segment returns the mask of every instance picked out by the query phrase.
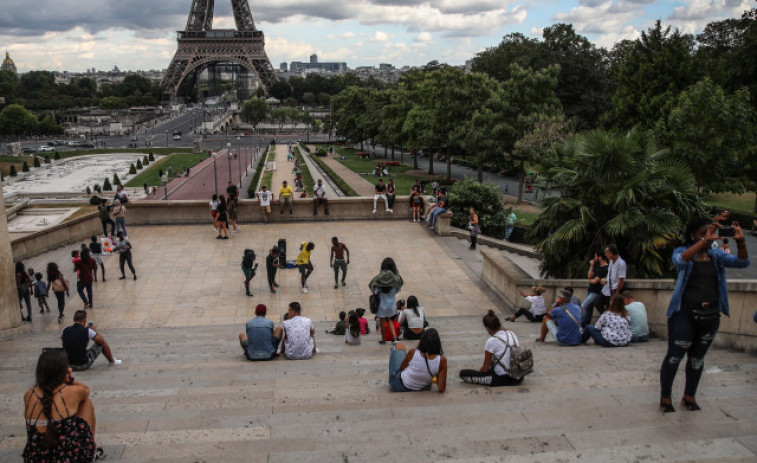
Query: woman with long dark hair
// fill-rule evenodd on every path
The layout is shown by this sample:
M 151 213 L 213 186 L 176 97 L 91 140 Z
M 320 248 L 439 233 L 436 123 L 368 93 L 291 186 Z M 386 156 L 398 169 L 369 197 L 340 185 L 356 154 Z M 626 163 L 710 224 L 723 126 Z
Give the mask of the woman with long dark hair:
M 57 300 L 58 312 L 59 312 L 58 323 L 62 323 L 64 317 L 65 299 L 66 295 L 70 296 L 70 290 L 68 282 L 63 275 L 56 262 L 50 262 L 47 266 L 47 281 L 48 292 L 51 288 Z
M 447 360 L 443 354 L 440 338 L 437 329 L 429 328 L 422 335 L 417 348 L 411 349 L 406 353 L 404 343 L 400 342 L 392 346 L 390 354 L 389 371 L 389 384 L 391 392 L 403 392 L 429 390 L 432 384 L 437 384 L 438 392 L 442 393 L 446 390 Z
M 379 343 L 384 344 L 385 331 L 388 331 L 395 343 L 397 340 L 397 334 L 391 319 L 397 312 L 395 299 L 396 295 L 401 289 L 404 283 L 392 258 L 387 257 L 382 261 L 380 273 L 373 278 L 369 284 L 369 288 L 374 295 L 378 296 L 379 300 L 379 306 L 376 314 L 380 320 L 381 339 Z
M 24 412 L 26 420 L 27 442 L 23 452 L 24 461 L 28 463 L 39 462 L 61 462 L 66 461 L 89 462 L 103 457 L 102 449 L 96 447 L 94 438 L 96 421 L 94 407 L 89 397 L 90 391 L 87 386 L 75 380 L 71 375 L 67 357 L 63 349 L 43 349 L 36 368 L 36 385 L 25 393 L 24 400 Z
M 593 339 L 595 344 L 605 347 L 620 347 L 627 346 L 632 337 L 628 315 L 624 302 L 624 298 L 622 294 L 615 294 L 611 297 L 608 310 L 601 314 L 601 315 L 594 325 L 587 325 L 584 329 L 581 342 L 586 343 L 590 337 Z
M 15 264 L 15 276 L 20 307 L 22 311 L 23 309 L 22 303 L 25 302 L 27 309 L 27 317 L 23 317 L 23 310 L 21 313 L 23 321 L 31 321 L 31 293 L 32 281 L 26 270 L 25 265 L 20 261 Z
M 361 324 L 357 312 L 353 310 L 347 314 L 347 328 L 345 331 L 345 343 L 349 345 L 361 345 Z
M 681 404 L 690 411 L 700 410 L 695 397 L 704 366 L 704 358 L 718 331 L 720 313 L 729 316 L 729 304 L 725 269 L 729 267 L 744 268 L 750 264 L 743 231 L 737 222 L 732 222 L 733 238 L 737 247 L 736 255 L 726 253 L 721 250 L 712 248 L 712 243 L 719 239 L 718 230 L 723 226 L 704 217 L 692 221 L 687 227 L 684 235 L 685 245 L 675 248 L 672 258 L 677 274 L 676 283 L 667 312 L 668 340 L 668 349 L 660 370 L 661 395 L 659 408 L 664 412 L 675 412 L 672 402 L 672 387 L 679 364 L 686 355 L 686 382 Z
M 520 385 L 524 378 L 517 379 L 509 376 L 511 355 L 512 349 L 519 345 L 518 339 L 512 331 L 502 328 L 500 320 L 492 309 L 483 318 L 483 325 L 490 337 L 485 344 L 485 352 L 483 364 L 478 370 L 466 369 L 460 371 L 459 376 L 466 383 L 486 385 L 491 387 Z
M 399 317 L 398 322 L 402 328 L 403 338 L 407 340 L 419 340 L 427 324 L 427 320 L 424 308 L 420 306 L 417 299 L 413 294 L 407 298 L 407 307 L 403 309 Z
M 217 221 L 219 232 L 217 239 L 228 239 L 228 235 L 227 226 L 228 222 L 227 203 L 225 198 L 222 194 L 219 198 L 219 203 L 217 207 Z

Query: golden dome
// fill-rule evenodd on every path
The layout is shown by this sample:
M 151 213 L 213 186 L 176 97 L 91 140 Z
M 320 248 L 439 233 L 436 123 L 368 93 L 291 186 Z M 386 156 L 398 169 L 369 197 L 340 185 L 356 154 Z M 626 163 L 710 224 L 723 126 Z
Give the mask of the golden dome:
M 8 52 L 6 49 L 6 57 L 0 67 L 0 70 L 7 71 L 9 71 L 15 73 L 17 72 L 16 66 L 14 62 L 10 57 Z

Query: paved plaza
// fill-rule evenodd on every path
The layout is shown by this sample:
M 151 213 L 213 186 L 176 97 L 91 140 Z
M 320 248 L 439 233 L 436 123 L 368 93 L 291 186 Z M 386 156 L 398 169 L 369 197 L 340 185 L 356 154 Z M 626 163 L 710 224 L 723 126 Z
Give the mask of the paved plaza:
M 559 347 L 553 343 L 535 344 L 539 324 L 521 322 L 509 324 L 524 346 L 533 349 L 537 368 L 519 387 L 493 389 L 461 383 L 456 376 L 459 369 L 480 367 L 486 335 L 481 325 L 481 316 L 489 307 L 509 315 L 511 309 L 499 306 L 479 281 L 480 256 L 461 239 L 433 237 L 423 226 L 402 221 L 246 225 L 228 240 L 215 240 L 211 225 L 130 227 L 138 280 L 117 280 L 117 256 L 106 259 L 108 282 L 95 284 L 95 309 L 89 313 L 124 364 L 112 368 L 99 358 L 93 368 L 75 376 L 90 387 L 97 414 L 97 443 L 105 448 L 108 461 L 135 462 L 547 462 L 757 462 L 757 357 L 714 347 L 708 356 L 698 398 L 702 412 L 658 413 L 658 367 L 667 345 L 660 339 L 626 348 Z M 345 346 L 342 337 L 323 334 L 332 325 L 338 311 L 366 305 L 367 283 L 385 256 L 393 256 L 406 282 L 400 297 L 415 294 L 427 311 L 431 325 L 439 330 L 449 366 L 448 392 L 390 393 L 387 384 L 388 345 L 378 345 L 375 332 L 364 337 L 362 346 Z M 41 347 L 60 345 L 55 317 L 35 313 L 31 332 L 0 344 L 4 374 L 0 384 L 0 462 L 19 462 L 25 439 L 21 400 L 23 393 L 33 382 L 33 367 Z M 288 301 L 303 303 L 303 315 L 314 319 L 319 353 L 308 361 L 249 362 L 244 359 L 236 338 L 258 302 L 269 305 L 268 316 L 278 323 Z M 239 265 L 243 249 L 250 246 L 261 256 L 281 237 L 288 239 L 288 259 L 303 240 L 316 242 L 309 294 L 299 294 L 296 270 L 281 270 L 279 294 L 271 295 L 264 283 L 264 270 L 253 279 L 254 298 L 245 297 Z M 347 287 L 333 288 L 333 274 L 328 267 L 328 240 L 336 234 L 352 249 Z M 55 259 L 71 278 L 68 247 L 24 262 L 38 270 Z M 82 304 L 74 293 L 66 310 L 68 320 Z M 684 384 L 682 370 L 674 386 L 674 400 L 680 398 Z

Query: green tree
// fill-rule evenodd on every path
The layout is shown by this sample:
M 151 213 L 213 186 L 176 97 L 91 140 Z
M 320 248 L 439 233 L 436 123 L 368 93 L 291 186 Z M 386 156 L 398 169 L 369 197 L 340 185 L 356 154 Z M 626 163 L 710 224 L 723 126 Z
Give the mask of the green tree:
M 140 159 L 138 159 L 136 164 L 136 168 L 139 170 L 143 169 L 143 165 Z
M 34 100 L 54 96 L 57 92 L 57 86 L 55 82 L 55 77 L 53 73 L 49 71 L 30 71 L 21 76 L 20 80 L 20 84 L 23 97 L 29 100 Z
M 704 212 L 690 172 L 684 164 L 671 158 L 666 150 L 659 149 L 647 132 L 635 129 L 625 134 L 597 130 L 580 134 L 559 149 L 559 160 L 552 163 L 549 174 L 563 195 L 541 199 L 542 210 L 532 227 L 532 233 L 538 241 L 537 248 L 542 258 L 541 272 L 544 276 L 566 278 L 584 277 L 589 257 L 609 243 L 615 243 L 628 264 L 629 277 L 659 277 L 670 269 L 669 256 L 678 240 L 679 233 L 690 219 Z
M 17 95 L 19 87 L 19 80 L 17 75 L 9 71 L 0 71 L 0 93 L 5 99 L 5 104 L 12 104 L 16 102 Z
M 288 108 L 278 108 L 271 111 L 271 116 L 270 116 L 272 123 L 279 125 L 279 129 L 282 129 L 288 118 L 288 112 L 289 114 Z
M 44 162 L 47 164 L 49 164 L 51 163 L 51 159 L 49 155 L 47 153 L 44 158 Z
M 32 113 L 22 106 L 17 104 L 12 104 L 5 107 L 0 113 L 0 135 L 9 136 L 18 136 L 36 133 L 38 125 L 37 118 Z
M 109 96 L 101 99 L 99 107 L 106 110 L 115 110 L 124 108 L 126 106 L 122 98 L 114 96 Z
M 41 167 L 41 164 L 39 158 L 36 156 L 34 156 L 33 161 L 33 167 Z
M 452 225 L 464 229 L 468 221 L 469 208 L 473 207 L 478 215 L 482 234 L 500 239 L 504 237 L 506 217 L 499 190 L 494 184 L 480 182 L 473 179 L 468 179 L 456 182 L 450 189 L 449 196 L 453 215 Z
M 268 106 L 264 99 L 253 98 L 244 102 L 241 112 L 241 120 L 255 127 L 267 117 L 268 113 Z
M 22 165 L 22 172 L 29 172 L 30 170 L 28 163 L 25 160 Z
M 9 176 L 14 177 L 18 176 L 17 175 L 17 172 L 15 167 L 16 166 L 12 164 L 10 167 L 9 172 Z
M 114 172 L 113 179 L 113 185 L 121 185 L 121 182 L 117 174 L 115 173 Z
M 544 60 L 544 51 L 542 45 L 538 40 L 529 38 L 520 33 L 513 33 L 504 36 L 502 42 L 496 47 L 490 48 L 477 54 L 472 62 L 472 71 L 477 72 L 483 72 L 502 82 L 511 79 L 512 65 L 516 64 L 523 68 L 532 68 L 537 69 L 542 67 Z
M 109 179 L 107 177 L 104 179 L 103 186 L 103 191 L 112 191 L 112 189 L 113 189 Z
M 365 90 L 358 87 L 349 87 L 332 98 L 332 117 L 338 132 L 342 136 L 352 143 L 362 143 L 366 139 L 363 121 L 363 115 L 367 110 L 368 100 Z
M 54 153 L 54 160 L 60 160 L 61 157 L 60 156 L 59 152 L 56 150 Z
M 629 49 L 624 41 L 615 47 L 622 47 L 614 56 L 622 61 L 613 65 L 616 86 L 612 99 L 612 108 L 606 116 L 606 122 L 613 127 L 627 129 L 637 125 L 647 129 L 652 128 L 656 122 L 671 109 L 678 94 L 698 80 L 697 70 L 692 68 L 693 58 L 694 38 L 677 30 L 672 33 L 670 26 L 664 29 L 658 19 L 653 28 L 643 32 L 640 38 L 634 41 Z
M 155 160 L 155 158 L 153 152 L 150 152 L 148 158 L 150 162 L 154 162 Z
M 747 90 L 743 89 L 730 96 L 725 94 L 724 90 L 709 78 L 705 78 L 680 94 L 676 104 L 667 116 L 659 121 L 656 127 L 656 133 L 661 143 L 670 148 L 673 156 L 688 166 L 693 174 L 699 191 L 743 191 L 743 185 L 728 180 L 744 163 L 746 156 L 753 151 L 754 144 L 757 140 L 754 123 L 755 117 Z
M 63 135 L 64 131 L 63 127 L 56 122 L 52 117 L 47 116 L 40 121 L 38 128 L 39 132 L 44 135 Z
M 148 159 L 147 155 L 145 155 L 142 160 L 143 167 L 144 166 L 146 166 L 150 164 L 150 160 Z
M 129 173 L 131 175 L 135 175 L 137 172 L 137 170 L 134 164 L 132 163 L 130 164 Z M 114 183 L 116 183 L 115 181 L 114 179 Z

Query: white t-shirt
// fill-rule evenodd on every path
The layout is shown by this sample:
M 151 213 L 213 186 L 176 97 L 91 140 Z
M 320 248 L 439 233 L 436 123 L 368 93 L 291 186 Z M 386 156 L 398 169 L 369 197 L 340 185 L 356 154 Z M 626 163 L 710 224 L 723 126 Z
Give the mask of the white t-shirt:
M 405 320 L 407 320 L 408 328 L 415 329 L 419 328 L 423 328 L 423 322 L 425 315 L 423 307 L 418 307 L 419 316 L 416 316 L 414 310 L 410 308 L 403 309 L 399 317 L 398 322 L 401 326 Z
M 258 191 L 257 194 L 260 201 L 260 206 L 270 206 L 271 196 L 271 192 L 269 191 Z
M 619 256 L 614 263 L 611 259 L 608 265 L 608 272 L 605 285 L 602 290 L 602 294 L 605 296 L 611 296 L 618 286 L 621 278 L 625 280 L 627 271 L 627 266 L 625 261 Z
M 495 374 L 499 375 L 503 375 L 507 374 L 506 369 L 510 369 L 510 359 L 512 347 L 519 345 L 518 340 L 514 333 L 512 331 L 500 330 L 487 340 L 485 346 L 485 351 L 491 353 L 494 358 L 492 361 L 496 361 L 496 359 L 500 359 L 499 363 L 496 363 L 494 369 Z M 507 344 L 511 346 L 510 350 L 507 348 Z
M 310 334 L 313 330 L 313 326 L 310 319 L 302 316 L 296 316 L 283 322 L 283 326 L 285 334 L 285 354 L 287 358 L 296 360 L 303 359 L 307 359 L 311 358 L 314 345 L 314 341 Z
M 210 209 L 213 211 L 217 211 L 218 205 L 219 205 L 219 201 L 217 200 L 211 200 L 209 203 Z
M 526 296 L 525 299 L 530 302 L 531 306 L 531 311 L 534 315 L 538 316 L 546 313 L 546 307 L 545 302 L 543 296 L 539 295 L 535 295 L 533 296 Z
M 321 184 L 320 187 L 317 183 L 313 188 L 314 195 L 318 198 L 324 198 L 326 193 L 325 190 L 325 186 Z

